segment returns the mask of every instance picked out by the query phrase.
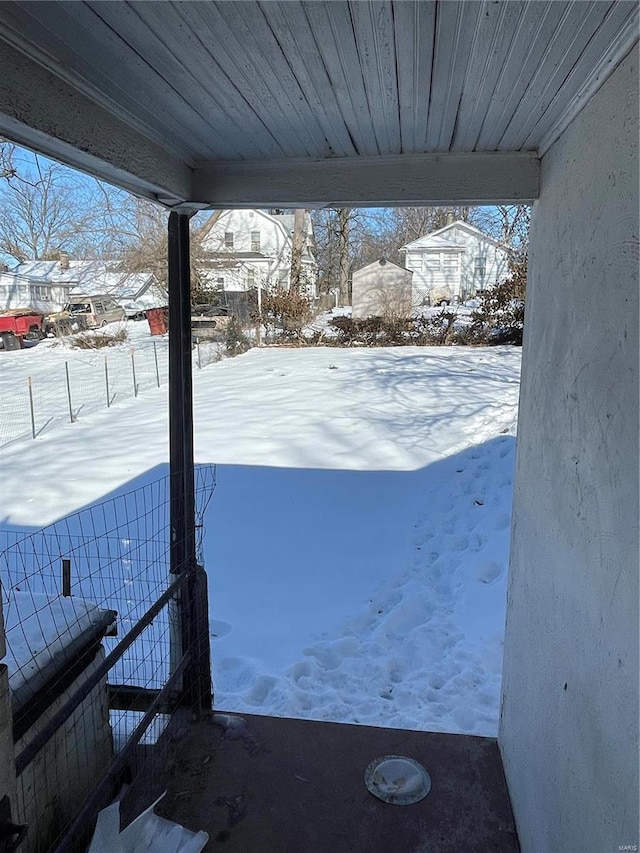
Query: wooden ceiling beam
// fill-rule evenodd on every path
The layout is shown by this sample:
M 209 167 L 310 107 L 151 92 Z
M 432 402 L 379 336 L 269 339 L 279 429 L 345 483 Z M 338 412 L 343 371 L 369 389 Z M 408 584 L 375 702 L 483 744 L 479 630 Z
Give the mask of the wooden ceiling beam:
M 464 204 L 473 205 L 534 201 L 538 196 L 539 162 L 536 152 L 495 152 L 489 153 L 455 153 L 252 162 L 240 161 L 199 164 L 194 168 L 191 201 L 214 208 L 294 207 L 315 208 L 327 207 L 404 206 Z

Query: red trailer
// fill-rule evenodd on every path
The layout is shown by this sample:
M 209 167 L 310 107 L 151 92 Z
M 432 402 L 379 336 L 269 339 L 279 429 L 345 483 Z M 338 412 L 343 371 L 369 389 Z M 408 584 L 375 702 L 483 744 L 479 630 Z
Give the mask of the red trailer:
M 5 350 L 15 350 L 23 347 L 23 341 L 40 341 L 44 336 L 44 315 L 29 309 L 13 309 L 0 313 L 0 340 Z

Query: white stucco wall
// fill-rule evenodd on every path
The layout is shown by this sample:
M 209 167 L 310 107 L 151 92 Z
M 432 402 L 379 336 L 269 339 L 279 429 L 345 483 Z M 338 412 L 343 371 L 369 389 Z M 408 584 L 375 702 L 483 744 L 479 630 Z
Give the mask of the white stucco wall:
M 638 158 L 638 52 L 630 54 L 542 160 L 541 194 L 533 212 L 523 365 L 504 667 L 500 742 L 523 853 L 619 851 L 619 845 L 638 844 Z

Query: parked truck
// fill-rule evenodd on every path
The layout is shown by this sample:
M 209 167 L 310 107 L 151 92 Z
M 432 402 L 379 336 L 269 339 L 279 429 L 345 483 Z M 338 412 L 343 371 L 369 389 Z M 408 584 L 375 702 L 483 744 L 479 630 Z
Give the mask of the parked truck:
M 62 312 L 46 315 L 31 309 L 7 309 L 0 313 L 0 349 L 15 350 L 23 348 L 26 342 L 36 343 L 47 336 L 53 337 L 71 334 L 86 328 L 86 324 L 82 318 L 74 317 L 67 312 Z
M 43 315 L 28 309 L 5 310 L 0 315 L 0 340 L 5 350 L 14 350 L 22 348 L 25 340 L 30 341 L 39 341 L 45 336 Z

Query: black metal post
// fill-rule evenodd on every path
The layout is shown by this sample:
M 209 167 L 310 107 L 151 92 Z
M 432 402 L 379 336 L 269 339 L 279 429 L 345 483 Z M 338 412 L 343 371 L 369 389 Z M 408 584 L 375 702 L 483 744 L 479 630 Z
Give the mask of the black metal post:
M 172 573 L 178 574 L 196 567 L 195 497 L 193 437 L 189 224 L 189 215 L 173 212 L 169 215 L 168 236 L 169 344 L 169 421 L 170 443 L 170 565 Z M 195 651 L 189 666 L 185 670 L 183 684 L 186 698 L 196 709 L 211 708 L 212 701 L 206 578 L 204 571 L 199 567 L 183 591 L 180 602 L 181 639 L 183 655 L 190 647 Z
M 71 597 L 71 560 L 62 558 L 62 593 L 63 597 Z

